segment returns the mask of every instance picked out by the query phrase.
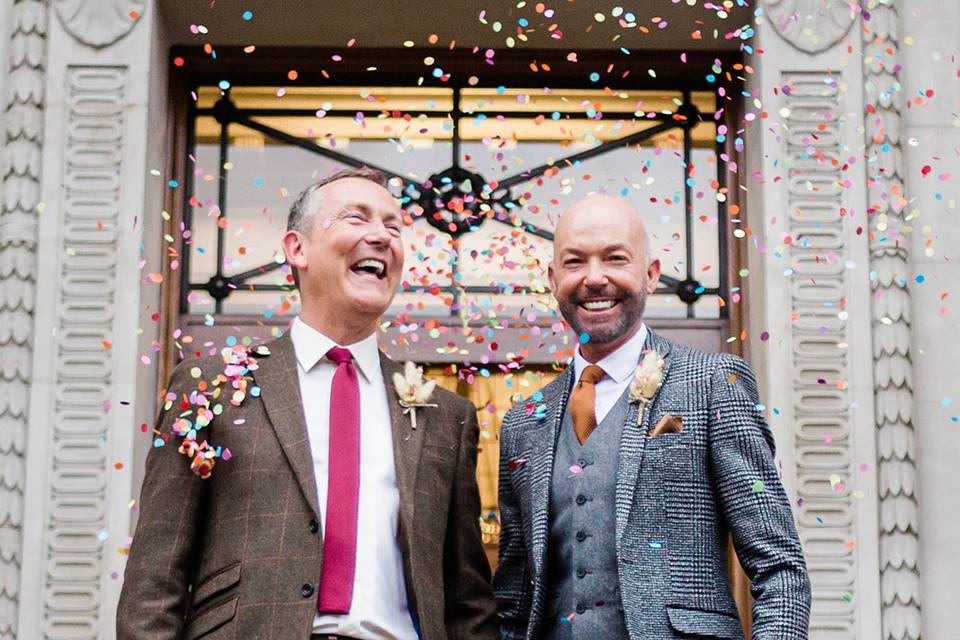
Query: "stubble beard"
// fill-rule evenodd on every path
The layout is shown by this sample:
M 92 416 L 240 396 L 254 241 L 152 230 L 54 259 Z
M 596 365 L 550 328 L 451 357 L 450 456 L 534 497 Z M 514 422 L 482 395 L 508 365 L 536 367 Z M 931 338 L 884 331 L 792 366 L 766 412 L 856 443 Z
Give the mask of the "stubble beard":
M 644 313 L 647 294 L 644 287 L 635 294 L 620 299 L 620 314 L 612 324 L 591 329 L 581 323 L 578 317 L 579 305 L 573 298 L 568 298 L 557 302 L 562 316 L 579 336 L 584 334 L 588 335 L 590 344 L 604 344 L 616 341 L 641 321 Z M 620 290 L 618 294 L 622 295 L 624 291 Z

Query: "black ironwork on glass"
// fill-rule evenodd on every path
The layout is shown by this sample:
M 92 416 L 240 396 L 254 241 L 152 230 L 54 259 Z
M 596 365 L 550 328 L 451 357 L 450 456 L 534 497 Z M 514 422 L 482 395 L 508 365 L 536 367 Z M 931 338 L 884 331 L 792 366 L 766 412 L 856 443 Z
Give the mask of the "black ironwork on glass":
M 718 202 L 719 238 L 719 287 L 703 287 L 694 276 L 693 243 L 693 198 L 690 174 L 693 144 L 692 129 L 703 120 L 688 91 L 683 91 L 683 103 L 672 113 L 661 113 L 650 119 L 658 123 L 646 129 L 517 173 L 491 184 L 480 174 L 460 167 L 461 147 L 460 120 L 464 114 L 460 107 L 460 87 L 454 87 L 452 109 L 449 114 L 452 124 L 452 155 L 450 167 L 419 183 L 389 169 L 264 124 L 255 118 L 263 116 L 315 116 L 315 110 L 280 108 L 237 108 L 226 91 L 212 108 L 191 108 L 188 148 L 195 152 L 195 117 L 212 115 L 220 126 L 219 145 L 218 207 L 221 218 L 227 217 L 227 170 L 230 125 L 249 128 L 275 140 L 303 149 L 352 168 L 370 168 L 401 184 L 406 204 L 417 203 L 422 209 L 425 220 L 436 229 L 455 238 L 478 228 L 488 219 L 514 227 L 510 213 L 521 206 L 513 195 L 512 189 L 555 169 L 561 171 L 582 161 L 621 148 L 639 144 L 667 131 L 680 129 L 683 137 L 682 179 L 684 184 L 686 273 L 683 280 L 662 274 L 656 294 L 675 295 L 687 305 L 687 317 L 694 317 L 693 305 L 704 295 L 717 295 L 726 299 L 726 207 L 724 201 Z M 280 268 L 282 263 L 272 261 L 243 272 L 227 275 L 223 271 L 225 225 L 217 228 L 216 273 L 205 282 L 191 282 L 189 278 L 189 250 L 183 253 L 181 312 L 187 312 L 189 291 L 204 290 L 214 299 L 216 313 L 222 313 L 223 301 L 237 288 L 253 291 L 291 291 L 294 285 L 250 283 L 250 279 Z M 451 294 L 514 294 L 531 292 L 526 286 L 505 284 L 500 286 L 443 286 L 430 288 Z M 327 110 L 327 117 L 377 117 L 379 111 Z M 547 240 L 553 240 L 553 233 L 528 222 L 522 222 L 524 231 Z M 725 164 L 719 161 L 723 149 L 717 144 L 717 180 L 721 190 L 724 186 Z M 540 112 L 509 111 L 510 117 L 540 117 Z M 634 119 L 634 113 L 604 113 L 607 118 Z M 403 112 L 410 117 L 435 116 L 443 112 Z M 188 202 L 192 189 L 192 178 L 189 172 L 184 198 Z M 189 229 L 191 206 L 185 204 L 185 223 Z M 458 261 L 453 260 L 451 274 L 455 283 Z M 568 119 L 587 119 L 571 112 Z M 471 117 L 485 112 L 473 109 Z M 726 315 L 725 307 L 720 308 L 721 317 Z

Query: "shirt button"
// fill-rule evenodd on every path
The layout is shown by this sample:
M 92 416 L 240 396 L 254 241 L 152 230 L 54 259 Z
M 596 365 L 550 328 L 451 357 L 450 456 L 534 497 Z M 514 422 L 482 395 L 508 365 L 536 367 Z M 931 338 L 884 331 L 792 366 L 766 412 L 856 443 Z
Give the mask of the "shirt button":
M 311 519 L 308 525 L 309 529 L 310 532 L 315 534 L 318 533 L 319 529 L 319 525 L 315 519 Z
M 576 534 L 576 539 L 578 542 L 582 542 L 586 539 L 587 535 L 584 531 L 578 531 Z
M 314 593 L 314 587 L 309 583 L 305 583 L 301 589 L 301 593 L 304 598 L 310 598 Z
M 576 613 L 581 615 L 588 609 L 582 604 L 578 604 L 576 607 Z
M 576 572 L 577 577 L 582 579 L 586 576 L 587 572 L 584 568 L 578 568 Z
M 587 499 L 583 494 L 581 494 L 576 497 L 576 504 L 580 505 L 584 505 L 586 503 Z

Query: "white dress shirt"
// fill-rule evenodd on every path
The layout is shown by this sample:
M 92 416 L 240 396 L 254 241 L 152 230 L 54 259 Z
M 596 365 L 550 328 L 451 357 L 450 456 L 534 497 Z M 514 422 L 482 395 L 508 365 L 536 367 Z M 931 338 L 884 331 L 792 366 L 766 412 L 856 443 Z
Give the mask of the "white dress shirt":
M 340 346 L 351 351 L 358 374 L 360 398 L 360 467 L 357 533 L 357 552 L 351 608 L 347 615 L 325 614 L 315 616 L 312 633 L 344 635 L 366 640 L 417 640 L 407 601 L 402 555 L 399 544 L 399 497 L 393 449 L 393 439 L 387 393 L 381 369 L 376 333 L 353 345 L 339 345 L 298 318 L 294 319 L 290 332 L 298 364 L 298 375 L 315 474 L 320 511 L 320 524 L 324 527 L 327 505 L 329 445 L 329 415 L 332 380 L 337 366 L 325 356 L 331 347 Z
M 633 374 L 640 360 L 648 332 L 644 323 L 630 339 L 611 354 L 596 363 L 589 362 L 582 356 L 578 345 L 574 358 L 574 385 L 578 382 L 585 368 L 592 363 L 598 366 L 607 374 L 595 386 L 595 412 L 597 425 L 601 422 L 623 393 L 632 380 Z

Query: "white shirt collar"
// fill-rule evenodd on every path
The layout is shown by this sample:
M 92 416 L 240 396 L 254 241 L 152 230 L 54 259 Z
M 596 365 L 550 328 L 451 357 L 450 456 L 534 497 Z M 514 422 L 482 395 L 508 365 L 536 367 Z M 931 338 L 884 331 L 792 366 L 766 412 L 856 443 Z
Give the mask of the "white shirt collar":
M 306 323 L 298 316 L 293 322 L 290 333 L 298 363 L 305 372 L 309 372 L 326 354 L 333 346 L 340 346 L 351 351 L 355 363 L 364 377 L 369 381 L 374 380 L 379 375 L 380 359 L 376 332 L 365 338 L 351 345 L 339 345 L 334 341 Z
M 629 340 L 612 353 L 595 364 L 601 368 L 609 377 L 617 383 L 623 383 L 633 374 L 642 354 L 647 337 L 648 331 L 644 323 L 641 323 L 640 327 Z M 574 358 L 574 371 L 575 375 L 574 384 L 578 381 L 584 369 L 591 364 L 581 354 L 580 348 L 578 345 Z

